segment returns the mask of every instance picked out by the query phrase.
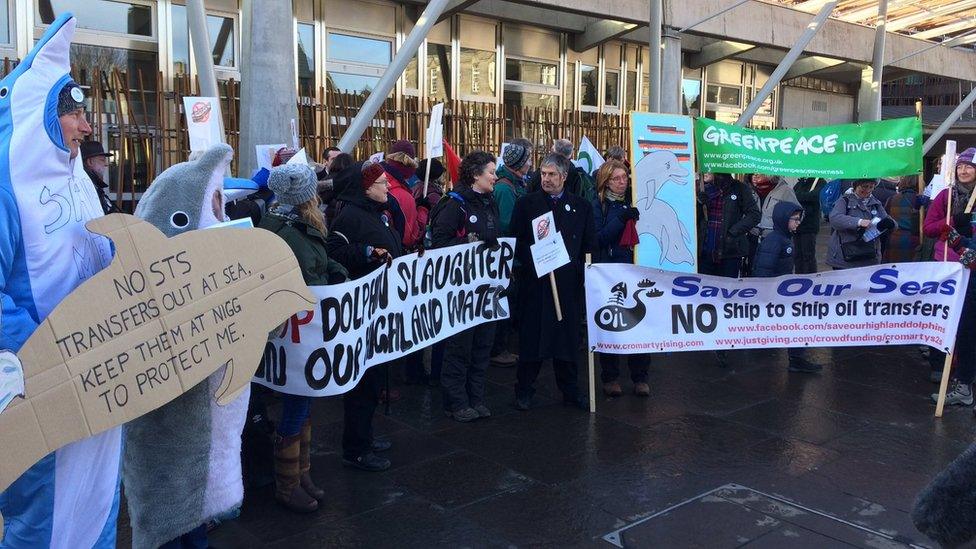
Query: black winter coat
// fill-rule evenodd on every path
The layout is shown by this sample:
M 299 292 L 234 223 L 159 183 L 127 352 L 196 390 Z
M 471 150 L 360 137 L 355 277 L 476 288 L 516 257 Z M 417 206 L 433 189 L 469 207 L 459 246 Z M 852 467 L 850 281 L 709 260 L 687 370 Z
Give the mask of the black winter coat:
M 516 202 L 512 217 L 511 229 L 517 239 L 515 257 L 520 266 L 515 274 L 519 288 L 516 310 L 519 321 L 519 354 L 522 361 L 536 361 L 552 358 L 567 361 L 576 361 L 579 348 L 579 329 L 584 296 L 583 277 L 585 254 L 596 251 L 596 234 L 591 203 L 565 190 L 554 206 L 548 194 L 542 191 L 527 194 Z M 529 246 L 535 242 L 531 220 L 549 211 L 554 213 L 555 229 L 562 234 L 571 262 L 554 271 L 563 317 L 562 322 L 557 322 L 554 304 L 548 276 L 539 278 L 536 274 Z
M 764 237 L 757 249 L 753 269 L 753 277 L 777 277 L 793 273 L 794 268 L 793 249 L 793 239 L 788 227 L 790 217 L 797 212 L 803 212 L 804 208 L 798 204 L 786 202 L 779 202 L 774 206 L 773 215 L 774 230 Z
M 371 200 L 366 196 L 361 184 L 361 163 L 358 163 L 337 175 L 337 183 L 342 180 L 342 192 L 339 197 L 345 203 L 334 221 L 326 241 L 326 249 L 329 256 L 344 266 L 348 270 L 350 279 L 358 278 L 380 267 L 384 263 L 370 259 L 371 248 L 385 248 L 394 259 L 402 254 L 402 237 L 393 225 L 393 217 L 387 204 L 381 204 Z
M 626 202 L 606 200 L 605 203 L 596 198 L 591 204 L 593 209 L 595 228 L 597 234 L 598 248 L 593 257 L 593 263 L 633 263 L 634 256 L 633 249 L 619 245 L 619 243 L 627 222 L 620 217 L 630 208 Z
M 761 218 L 761 211 L 751 190 L 743 183 L 733 179 L 724 193 L 723 220 L 721 235 L 721 242 L 717 245 L 722 252 L 722 258 L 745 257 L 749 255 L 748 231 L 760 224 Z M 704 250 L 703 244 L 707 229 L 707 221 L 705 216 L 699 216 L 699 249 Z M 707 203 L 700 194 L 700 201 L 706 209 Z
M 499 211 L 492 193 L 477 193 L 468 186 L 460 186 L 439 202 L 432 212 L 430 221 L 432 246 L 436 248 L 446 247 L 469 242 L 469 235 L 476 235 L 478 240 L 491 243 L 496 241 L 501 235 L 499 221 Z

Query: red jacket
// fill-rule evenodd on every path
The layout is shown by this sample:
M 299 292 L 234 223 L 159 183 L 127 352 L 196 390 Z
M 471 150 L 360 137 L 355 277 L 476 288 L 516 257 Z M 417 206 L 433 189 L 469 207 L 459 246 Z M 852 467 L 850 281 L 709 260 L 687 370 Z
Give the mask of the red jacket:
M 411 190 L 405 183 L 399 180 L 392 174 L 387 171 L 387 177 L 389 181 L 389 193 L 396 199 L 404 217 L 404 231 L 402 243 L 405 251 L 411 251 L 417 248 L 422 242 L 428 219 L 428 212 L 426 208 L 418 208 Z
M 937 261 L 942 261 L 946 259 L 944 253 L 946 247 L 945 240 L 942 236 L 943 227 L 952 222 L 946 220 L 946 212 L 949 189 L 943 189 L 930 204 L 924 220 L 923 228 L 923 232 L 926 237 L 934 238 L 938 239 L 934 249 L 934 259 Z M 950 247 L 948 250 L 948 261 L 959 261 L 959 255 Z

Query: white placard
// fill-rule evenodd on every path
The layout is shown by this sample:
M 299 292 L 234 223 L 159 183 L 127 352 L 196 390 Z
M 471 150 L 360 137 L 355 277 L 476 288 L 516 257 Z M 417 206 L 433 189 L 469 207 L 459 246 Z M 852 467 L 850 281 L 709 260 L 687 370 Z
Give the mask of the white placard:
M 538 242 L 555 237 L 557 233 L 553 212 L 549 211 L 533 219 L 532 223 L 533 235 L 536 243 Z
M 530 248 L 537 276 L 541 277 L 553 272 L 564 265 L 570 263 L 570 258 L 561 233 L 555 231 L 553 236 L 537 242 L 531 245 Z
M 203 152 L 209 149 L 215 144 L 223 142 L 220 120 L 220 109 L 218 99 L 213 97 L 184 97 L 184 111 L 186 118 L 191 152 Z
M 304 148 L 298 151 L 286 164 L 301 164 L 308 165 L 308 159 L 307 154 Z
M 442 123 L 444 104 L 439 102 L 432 108 L 430 122 L 426 135 L 426 158 L 435 158 L 443 156 L 443 127 Z
M 283 144 L 264 144 L 255 146 L 257 159 L 257 165 L 259 169 L 263 168 L 271 170 L 274 157 L 278 150 L 285 147 L 287 145 Z

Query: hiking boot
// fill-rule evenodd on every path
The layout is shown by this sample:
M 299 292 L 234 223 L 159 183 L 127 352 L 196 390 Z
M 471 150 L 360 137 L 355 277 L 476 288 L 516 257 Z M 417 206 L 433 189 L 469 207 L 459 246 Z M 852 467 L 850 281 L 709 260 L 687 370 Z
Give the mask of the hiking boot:
M 946 396 L 945 405 L 952 405 L 972 406 L 974 402 L 973 392 L 970 384 L 964 384 L 955 379 L 951 379 L 951 385 Z M 934 393 L 930 396 L 934 402 L 938 403 L 938 393 Z
M 603 384 L 603 391 L 606 396 L 611 397 L 618 397 L 622 395 L 622 389 L 620 385 L 617 381 L 611 381 Z
M 392 447 L 392 442 L 388 440 L 384 439 L 374 439 L 371 446 L 371 450 L 374 452 L 381 452 L 390 450 Z
M 277 502 L 289 510 L 299 513 L 310 513 L 318 509 L 318 502 L 301 487 L 300 459 L 301 447 L 301 433 L 286 437 L 276 437 L 274 460 L 275 478 L 275 498 Z
M 470 422 L 479 419 L 480 415 L 478 411 L 471 407 L 467 407 L 459 410 L 455 411 L 450 414 L 452 418 L 456 421 L 464 423 Z
M 300 444 L 299 462 L 300 476 L 300 484 L 307 494 L 319 502 L 323 501 L 325 497 L 325 491 L 315 485 L 310 475 L 310 455 L 311 433 L 311 425 L 309 420 L 306 420 L 300 433 L 301 437 Z
M 790 358 L 788 369 L 790 372 L 807 373 L 818 373 L 823 369 L 822 365 L 814 363 L 804 358 Z
M 370 472 L 379 472 L 384 471 L 390 468 L 391 464 L 390 460 L 378 456 L 371 452 L 355 457 L 343 457 L 342 461 L 343 465 L 354 468 Z
M 941 383 L 943 372 L 940 368 L 939 370 L 931 370 L 929 376 L 929 381 L 933 383 Z
M 506 350 L 490 358 L 490 365 L 498 367 L 511 367 L 517 365 L 519 356 L 507 350 Z
M 574 397 L 564 397 L 563 402 L 564 405 L 580 409 L 580 410 L 589 411 L 589 400 L 588 396 L 580 394 Z
M 487 418 L 491 417 L 491 411 L 486 405 L 482 404 L 477 405 L 472 408 L 479 414 L 479 418 Z
M 515 400 L 515 408 L 520 411 L 526 411 L 531 408 L 532 396 L 527 394 L 521 395 L 516 393 Z
M 650 395 L 650 391 L 648 383 L 644 382 L 639 382 L 634 384 L 634 394 L 641 397 L 647 397 Z

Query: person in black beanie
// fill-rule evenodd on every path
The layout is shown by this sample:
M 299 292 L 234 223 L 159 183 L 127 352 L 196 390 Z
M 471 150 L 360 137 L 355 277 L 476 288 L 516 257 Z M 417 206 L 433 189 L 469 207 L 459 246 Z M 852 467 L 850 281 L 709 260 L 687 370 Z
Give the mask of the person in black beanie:
M 382 267 L 403 253 L 400 234 L 395 228 L 390 210 L 387 175 L 379 164 L 367 162 L 354 164 L 336 176 L 336 186 L 343 190 L 338 197 L 344 204 L 334 222 L 326 242 L 327 253 L 347 269 L 351 279 L 356 279 Z M 377 406 L 388 366 L 379 365 L 366 369 L 356 387 L 344 394 L 343 465 L 369 471 L 384 471 L 391 466 L 390 461 L 375 454 L 391 447 L 390 441 L 373 439 L 372 419 Z

